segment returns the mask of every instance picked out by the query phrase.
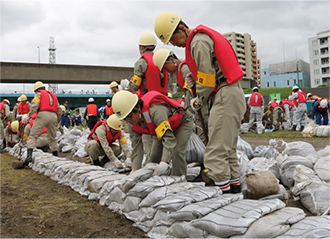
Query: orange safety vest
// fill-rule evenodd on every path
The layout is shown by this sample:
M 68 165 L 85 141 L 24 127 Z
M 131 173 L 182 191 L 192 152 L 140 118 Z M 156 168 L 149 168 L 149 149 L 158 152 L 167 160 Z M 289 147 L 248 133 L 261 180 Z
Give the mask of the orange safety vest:
M 28 104 L 29 104 L 31 103 L 27 101 L 24 105 L 21 103 L 18 105 L 18 113 L 22 115 L 25 114 L 27 114 L 29 111 Z
M 317 100 L 318 104 L 318 111 L 324 112 L 328 110 L 329 102 L 330 101 L 324 98 L 320 98 Z M 322 99 L 323 101 L 323 99 L 327 100 L 327 106 L 324 108 L 320 107 L 320 103 Z
M 57 107 L 58 101 L 57 96 L 53 93 L 47 90 L 37 90 L 37 92 L 41 92 L 40 97 L 40 106 L 39 111 L 50 111 L 56 113 L 57 113 Z M 53 101 L 53 105 L 50 105 L 49 95 L 52 97 Z
M 97 113 L 98 109 L 96 105 L 92 103 L 92 104 L 87 105 L 87 116 L 97 116 Z
M 222 35 L 216 31 L 203 25 L 199 25 L 199 26 L 192 30 L 188 37 L 185 50 L 186 60 L 188 66 L 194 77 L 197 81 L 197 73 L 198 71 L 196 63 L 191 54 L 191 42 L 194 36 L 199 33 L 204 33 L 211 37 L 214 42 L 214 49 L 215 57 L 227 82 L 228 85 L 235 83 L 243 78 L 243 73 L 242 69 L 239 64 L 237 57 L 232 47 L 227 39 Z
M 115 112 L 113 112 L 112 106 L 108 107 L 109 106 L 105 106 L 105 114 L 107 115 L 111 115 Z
M 107 122 L 105 119 L 104 121 L 100 121 L 96 123 L 90 134 L 88 135 L 87 139 L 89 139 L 95 131 L 97 127 L 98 127 L 103 124 L 105 127 L 107 131 L 106 137 L 109 144 L 110 145 L 114 142 L 120 137 L 121 133 L 121 132 L 119 129 L 115 135 L 112 135 L 111 130 L 110 132 L 110 128 L 107 124 Z M 101 144 L 98 138 L 96 139 L 92 139 L 98 142 L 101 147 Z
M 159 69 L 158 67 L 154 65 L 153 60 L 153 54 L 143 54 L 140 59 L 143 58 L 147 61 L 148 65 L 147 71 L 145 73 L 145 81 L 146 89 L 144 89 L 142 83 L 139 88 L 139 89 L 142 94 L 144 94 L 148 92 L 149 91 L 157 91 L 165 95 L 167 95 L 168 91 L 167 92 L 168 82 L 168 74 L 164 69 L 162 72 L 164 76 L 161 80 Z M 147 92 L 144 91 L 146 90 Z
M 255 93 L 252 93 L 251 98 L 251 106 L 262 106 L 262 97 L 261 93 L 257 92 L 253 92 Z M 258 101 L 255 101 L 256 95 L 257 95 L 258 99 L 257 97 Z
M 137 125 L 132 126 L 133 131 L 134 131 L 139 134 L 143 134 L 156 135 L 155 129 L 158 127 L 152 122 L 149 108 L 152 104 L 164 102 L 168 103 L 173 108 L 181 110 L 182 112 L 175 115 L 169 117 L 168 120 L 173 132 L 177 129 L 181 122 L 183 115 L 183 109 L 181 105 L 175 100 L 171 99 L 160 93 L 155 91 L 151 91 L 140 98 L 143 102 L 143 107 L 141 111 L 142 115 L 144 119 L 147 124 L 147 128 L 142 128 L 139 122 Z

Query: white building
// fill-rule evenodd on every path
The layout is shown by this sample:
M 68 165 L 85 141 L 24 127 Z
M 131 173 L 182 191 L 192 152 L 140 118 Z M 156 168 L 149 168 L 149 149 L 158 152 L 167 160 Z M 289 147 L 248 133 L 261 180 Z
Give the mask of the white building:
M 317 37 L 309 38 L 309 48 L 310 64 L 310 68 L 311 86 L 312 88 L 316 87 L 320 85 L 329 84 L 330 82 L 330 74 L 329 65 L 330 67 L 329 58 L 330 29 L 317 33 Z

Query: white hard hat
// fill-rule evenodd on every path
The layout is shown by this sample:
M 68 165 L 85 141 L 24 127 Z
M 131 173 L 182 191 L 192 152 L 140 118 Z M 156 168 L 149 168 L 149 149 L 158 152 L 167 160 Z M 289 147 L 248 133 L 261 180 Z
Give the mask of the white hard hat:
M 320 102 L 320 107 L 322 108 L 326 108 L 328 104 L 328 103 L 326 99 L 322 99 Z
M 111 100 L 109 99 L 107 99 L 106 102 L 111 102 Z
M 93 98 L 89 98 L 88 101 L 89 102 L 94 102 L 94 99 Z
M 253 89 L 253 91 L 257 90 L 258 92 L 259 89 L 256 85 Z
M 295 86 L 292 87 L 292 91 L 297 90 L 299 90 L 299 87 L 295 85 Z

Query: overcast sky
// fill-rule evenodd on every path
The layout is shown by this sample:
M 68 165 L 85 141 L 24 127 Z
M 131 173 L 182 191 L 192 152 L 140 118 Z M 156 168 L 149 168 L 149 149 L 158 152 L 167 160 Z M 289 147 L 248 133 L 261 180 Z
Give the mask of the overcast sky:
M 315 37 L 318 32 L 326 30 L 330 25 L 329 15 L 330 8 L 328 0 L 322 1 L 156 1 L 104 1 L 71 0 L 61 1 L 40 1 L 16 0 L 7 1 L 1 0 L 1 45 L 0 60 L 7 62 L 21 62 L 38 63 L 40 55 L 40 63 L 49 63 L 49 40 L 51 36 L 55 38 L 56 56 L 56 64 L 117 66 L 132 67 L 140 56 L 138 50 L 138 42 L 141 35 L 146 32 L 154 33 L 154 22 L 158 15 L 164 12 L 172 12 L 180 15 L 191 29 L 200 24 L 210 27 L 222 33 L 234 31 L 238 33 L 249 33 L 251 37 L 257 44 L 257 55 L 261 62 L 261 68 L 267 68 L 269 64 L 300 59 L 309 63 L 308 38 Z M 157 38 L 158 45 L 156 49 L 165 48 L 173 50 L 179 58 L 184 58 L 184 49 L 165 45 Z M 76 89 L 71 85 L 59 85 L 59 89 Z M 0 92 L 9 85 L 2 84 Z M 25 90 L 32 89 L 31 85 L 26 85 Z M 103 86 L 95 86 L 97 91 Z

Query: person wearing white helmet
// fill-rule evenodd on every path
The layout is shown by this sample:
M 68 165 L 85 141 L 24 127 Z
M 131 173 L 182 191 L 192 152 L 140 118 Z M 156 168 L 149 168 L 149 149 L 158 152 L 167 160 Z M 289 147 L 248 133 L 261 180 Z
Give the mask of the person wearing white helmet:
M 293 114 L 296 109 L 296 108 L 295 104 L 291 101 L 287 99 L 283 100 L 281 100 L 280 103 L 281 107 L 283 108 L 286 115 L 286 120 L 290 129 L 292 126 L 292 124 Z
M 187 164 L 185 158 L 185 153 L 189 139 L 192 133 L 193 127 L 192 115 L 189 111 L 185 111 L 177 101 L 171 99 L 160 93 L 155 91 L 151 91 L 147 93 L 140 98 L 135 94 L 128 91 L 121 91 L 114 96 L 112 102 L 115 115 L 121 120 L 124 120 L 133 126 L 129 128 L 130 137 L 132 144 L 132 173 L 142 167 L 143 153 L 144 155 L 141 137 L 144 134 L 154 135 L 152 147 L 148 154 L 145 164 L 150 163 L 155 163 L 159 164 L 154 169 L 153 175 L 162 175 L 167 173 L 170 168 L 169 164 L 172 162 L 172 167 L 171 176 L 186 176 L 187 168 Z
M 258 91 L 260 90 L 259 89 L 256 85 L 253 89 L 253 93 L 251 95 L 248 100 L 248 104 L 250 105 L 250 120 L 248 124 L 249 128 L 249 130 L 251 129 L 255 121 L 256 121 L 257 127 L 257 129 L 263 126 L 262 123 L 262 119 L 264 112 L 264 99 L 262 95 Z
M 180 61 L 175 54 L 171 51 L 167 49 L 160 49 L 155 52 L 153 56 L 153 60 L 154 64 L 158 67 L 161 72 L 163 69 L 169 73 L 176 73 L 177 84 L 181 88 L 184 93 L 184 98 L 177 101 L 180 102 L 184 102 L 185 108 L 189 110 L 194 116 L 195 121 L 197 126 L 195 132 L 206 146 L 206 142 L 199 117 L 197 116 L 195 111 L 191 108 L 190 102 L 193 97 L 192 91 L 187 84 L 184 79 L 190 72 L 185 60 Z M 209 105 L 205 104 L 202 108 L 201 111 L 203 118 L 206 131 L 207 131 L 208 126 Z
M 296 131 L 298 125 L 300 125 L 300 130 L 301 132 L 304 128 L 306 122 L 305 122 L 307 118 L 307 97 L 305 93 L 300 90 L 298 86 L 297 87 L 296 85 L 292 87 L 292 94 L 289 95 L 288 99 L 294 103 L 296 107 L 296 110 L 294 111 L 293 120 L 293 124 L 291 129 L 289 130 L 292 131 Z
M 49 146 L 54 156 L 58 156 L 58 149 L 56 137 L 56 129 L 61 118 L 62 112 L 57 96 L 53 93 L 45 89 L 44 85 L 41 81 L 37 81 L 34 85 L 34 89 L 35 95 L 33 101 L 32 99 L 30 110 L 28 114 L 22 117 L 22 123 L 26 125 L 31 116 L 37 112 L 36 118 L 28 138 L 27 141 L 27 157 L 23 162 L 23 166 L 27 166 L 32 160 L 32 155 L 33 151 L 36 146 L 38 137 L 42 131 L 46 128 L 47 132 Z
M 85 146 L 85 152 L 89 155 L 91 160 L 94 165 L 98 165 L 102 167 L 109 161 L 114 162 L 117 168 L 123 168 L 124 166 L 118 158 L 117 158 L 123 150 L 126 158 L 125 165 L 127 167 L 132 167 L 131 156 L 131 152 L 127 144 L 127 142 L 122 131 L 121 130 L 122 126 L 122 122 L 113 114 L 106 120 L 98 122 L 87 137 L 89 140 Z M 118 139 L 119 145 L 114 144 Z M 98 160 L 101 155 L 102 159 Z
M 215 30 L 202 25 L 197 26 L 195 29 L 190 29 L 182 20 L 180 15 L 166 12 L 159 15 L 156 19 L 154 25 L 155 32 L 159 39 L 165 44 L 171 43 L 172 45 L 185 48 L 185 58 L 188 66 L 191 72 L 185 79 L 188 85 L 196 85 L 197 98 L 192 99 L 191 104 L 194 110 L 200 109 L 207 101 L 212 93 L 214 94 L 214 101 L 210 113 L 208 123 L 209 141 L 206 147 L 204 159 L 204 165 L 206 169 L 202 173 L 203 179 L 207 185 L 216 185 L 224 192 L 228 192 L 237 193 L 241 192 L 239 178 L 239 170 L 238 159 L 236 153 L 237 142 L 241 124 L 241 120 L 246 110 L 246 105 L 243 91 L 239 82 L 243 77 L 243 72 L 238 62 L 237 57 L 228 40 Z
M 87 122 L 88 128 L 89 128 L 91 132 L 95 125 L 99 120 L 101 118 L 100 113 L 98 110 L 98 108 L 94 101 L 94 98 L 89 98 L 88 101 L 89 104 L 87 106 L 85 110 L 84 116 L 83 117 Z
M 109 116 L 113 114 L 113 110 L 111 104 L 111 100 L 109 99 L 106 100 L 106 105 L 104 107 L 104 118 L 105 120 L 109 118 Z
M 5 99 L 1 102 L 0 103 L 0 115 L 1 119 L 0 128 L 0 153 L 2 153 L 4 148 L 6 148 L 6 143 L 4 131 L 4 124 L 8 123 L 6 122 L 11 122 L 10 104 L 9 100 Z
M 313 121 L 316 115 L 316 124 L 321 125 L 328 125 L 329 120 L 328 118 L 328 114 L 330 106 L 329 104 L 329 100 L 324 98 L 319 98 L 313 103 L 312 110 L 312 114 L 311 119 L 312 117 Z M 321 119 L 322 119 L 323 117 L 323 123 Z

